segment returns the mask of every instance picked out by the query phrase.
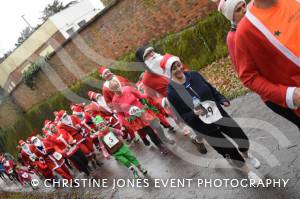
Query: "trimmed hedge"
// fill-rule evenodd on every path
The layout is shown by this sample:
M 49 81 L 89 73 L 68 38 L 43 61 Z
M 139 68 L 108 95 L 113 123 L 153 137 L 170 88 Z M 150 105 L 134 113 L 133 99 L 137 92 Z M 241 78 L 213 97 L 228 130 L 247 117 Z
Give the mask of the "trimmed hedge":
M 226 40 L 226 35 L 230 27 L 230 23 L 220 14 L 215 12 L 210 14 L 207 18 L 180 32 L 171 34 L 157 41 L 149 42 L 158 52 L 165 53 L 167 52 L 179 56 L 183 62 L 193 70 L 198 70 L 218 59 L 227 55 Z M 54 120 L 53 111 L 63 109 L 69 110 L 69 100 L 61 93 L 57 93 L 46 101 L 36 105 L 28 111 L 13 125 L 4 129 L 0 129 L 0 144 L 5 143 L 5 146 L 0 147 L 0 150 L 6 150 L 13 154 L 16 154 L 16 147 L 18 139 L 25 138 L 33 132 L 35 133 L 39 132 L 43 125 L 43 121 L 46 119 Z M 90 76 L 70 87 L 71 90 L 83 98 L 87 98 L 87 91 L 90 90 L 99 91 L 99 86 L 96 88 L 92 85 L 100 85 L 97 79 L 98 75 L 97 72 L 93 72 Z M 129 79 L 134 82 L 138 79 L 140 72 L 136 71 L 118 70 L 114 69 L 113 72 Z M 125 55 L 120 59 L 121 61 L 117 64 L 123 69 L 131 66 L 125 63 L 129 62 L 136 61 L 134 52 Z

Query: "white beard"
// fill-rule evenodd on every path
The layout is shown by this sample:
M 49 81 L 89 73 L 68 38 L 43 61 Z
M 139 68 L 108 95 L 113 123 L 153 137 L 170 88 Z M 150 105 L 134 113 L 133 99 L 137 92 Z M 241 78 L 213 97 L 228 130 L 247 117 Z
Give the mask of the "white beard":
M 63 118 L 61 122 L 66 125 L 71 126 L 72 126 L 72 122 L 70 117 L 68 116 L 64 118 Z
M 43 145 L 41 140 L 38 140 L 33 144 L 37 147 L 42 147 Z
M 152 71 L 150 72 L 152 72 L 158 75 L 164 75 L 164 71 L 163 70 L 160 66 L 160 63 L 163 58 L 163 56 L 157 53 L 155 53 L 151 58 L 145 61 L 146 66 Z

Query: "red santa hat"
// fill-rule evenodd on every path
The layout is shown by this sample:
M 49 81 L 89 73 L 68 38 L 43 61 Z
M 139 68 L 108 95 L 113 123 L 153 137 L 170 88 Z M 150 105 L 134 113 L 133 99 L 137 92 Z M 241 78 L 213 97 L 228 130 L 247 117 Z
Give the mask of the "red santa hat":
M 18 143 L 20 147 L 21 146 L 26 143 L 21 139 L 21 141 L 20 139 Z
M 179 58 L 179 57 L 169 54 L 165 54 L 163 57 L 163 58 L 160 63 L 161 68 L 164 70 L 165 75 L 169 78 L 171 78 L 171 72 L 172 66 L 174 63 L 175 62 L 179 62 L 181 63 L 180 59 Z
M 66 113 L 66 111 L 62 110 L 60 110 L 56 115 L 56 120 L 60 120 Z
M 44 121 L 44 128 L 48 128 L 51 122 L 51 121 L 47 119 L 47 120 Z
M 101 96 L 100 94 L 92 91 L 89 91 L 88 94 L 89 99 L 92 100 L 97 100 L 98 97 Z
M 76 115 L 80 113 L 84 112 L 84 108 L 82 106 L 78 105 L 74 105 L 74 108 L 71 110 L 73 110 L 73 114 Z
M 103 76 L 107 71 L 111 71 L 109 69 L 104 66 L 101 66 L 98 68 L 98 72 L 101 77 L 103 77 Z
M 100 110 L 98 109 L 100 109 L 98 104 L 95 102 L 91 102 L 89 105 L 85 106 L 85 111 L 90 113 L 91 112 L 96 112 Z

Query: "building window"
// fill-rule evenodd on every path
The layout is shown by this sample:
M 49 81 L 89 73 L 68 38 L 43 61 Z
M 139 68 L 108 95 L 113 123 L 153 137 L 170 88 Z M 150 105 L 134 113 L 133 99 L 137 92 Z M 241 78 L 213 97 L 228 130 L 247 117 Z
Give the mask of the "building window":
M 79 22 L 78 25 L 80 28 L 83 27 L 86 22 L 86 20 L 83 20 Z
M 70 28 L 66 31 L 70 36 L 74 34 L 75 32 L 73 27 L 71 28 Z

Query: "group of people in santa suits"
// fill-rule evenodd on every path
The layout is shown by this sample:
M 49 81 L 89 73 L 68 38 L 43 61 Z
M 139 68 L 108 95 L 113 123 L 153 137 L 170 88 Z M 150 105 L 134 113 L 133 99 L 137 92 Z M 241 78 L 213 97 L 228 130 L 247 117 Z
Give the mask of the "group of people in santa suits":
M 166 119 L 167 115 L 162 106 L 155 100 L 141 93 L 136 89 L 136 85 L 131 84 L 128 80 L 120 76 L 115 75 L 108 69 L 103 66 L 99 68 L 99 73 L 105 82 L 104 82 L 102 91 L 103 95 L 92 91 L 88 91 L 88 96 L 91 101 L 88 105 L 83 103 L 77 104 L 71 104 L 70 108 L 73 114 L 69 115 L 64 109 L 53 113 L 55 118 L 53 121 L 45 120 L 41 135 L 37 135 L 29 137 L 25 140 L 19 140 L 18 146 L 19 152 L 19 158 L 24 166 L 33 170 L 39 175 L 46 179 L 55 179 L 57 174 L 62 178 L 69 180 L 73 178 L 69 170 L 75 167 L 78 171 L 83 172 L 88 176 L 90 176 L 91 167 L 89 165 L 90 161 L 94 168 L 103 164 L 96 158 L 95 149 L 103 150 L 106 149 L 103 156 L 107 157 L 107 150 L 114 156 L 115 151 L 110 148 L 102 142 L 99 136 L 99 131 L 94 121 L 96 117 L 100 117 L 105 121 L 105 125 L 111 129 L 115 129 L 113 133 L 118 132 L 117 139 L 120 144 L 124 138 L 130 141 L 134 140 L 137 133 L 146 146 L 150 145 L 148 138 L 157 146 L 161 153 L 166 154 L 167 150 L 163 143 L 174 144 L 174 140 L 168 139 L 165 135 L 162 126 L 172 132 L 175 130 Z M 115 158 L 121 162 L 132 171 L 134 176 L 138 176 L 136 170 L 131 166 L 131 162 L 145 174 L 146 170 L 142 168 L 130 150 L 127 150 L 125 144 L 119 145 L 125 153 L 120 155 L 116 155 Z M 119 94 L 118 91 L 121 87 L 125 89 L 123 94 Z M 139 115 L 133 114 L 129 111 L 140 111 Z M 128 161 L 124 161 L 124 154 L 129 156 Z M 122 139 L 118 139 L 121 133 Z

